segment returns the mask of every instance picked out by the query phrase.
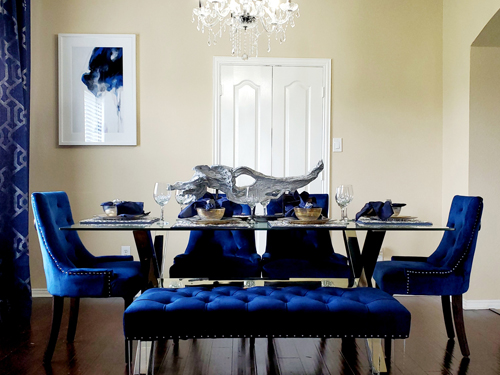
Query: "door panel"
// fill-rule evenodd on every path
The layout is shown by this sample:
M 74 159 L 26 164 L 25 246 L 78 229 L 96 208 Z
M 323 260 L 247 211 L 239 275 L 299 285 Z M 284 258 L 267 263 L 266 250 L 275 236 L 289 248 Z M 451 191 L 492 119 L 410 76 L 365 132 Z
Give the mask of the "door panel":
M 273 73 L 273 130 L 272 153 L 272 174 L 276 176 L 289 176 L 306 174 L 321 160 L 328 156 L 324 147 L 325 126 L 324 122 L 323 69 L 318 67 L 275 67 Z M 319 193 L 324 192 L 323 173 L 304 189 L 310 192 Z
M 262 66 L 222 66 L 221 71 L 221 85 L 222 89 L 220 115 L 220 164 L 236 167 L 241 166 L 247 166 L 266 174 L 271 174 L 271 149 L 272 99 L 272 67 Z

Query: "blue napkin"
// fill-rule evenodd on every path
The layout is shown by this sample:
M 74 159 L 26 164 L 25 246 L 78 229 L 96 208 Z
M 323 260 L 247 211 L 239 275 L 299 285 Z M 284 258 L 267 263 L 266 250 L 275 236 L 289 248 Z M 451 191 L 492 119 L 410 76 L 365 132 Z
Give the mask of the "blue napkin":
M 316 202 L 316 198 L 310 196 L 308 192 L 303 192 L 299 194 L 296 190 L 293 194 L 284 194 L 285 217 L 296 217 L 294 209 L 295 207 L 306 208 L 317 208 L 319 207 Z
M 244 214 L 244 210 L 242 205 L 229 201 L 226 196 L 219 196 L 216 200 L 214 195 L 210 193 L 206 193 L 202 198 L 190 204 L 189 206 L 182 210 L 178 216 L 180 218 L 186 218 L 191 217 L 197 215 L 197 208 L 209 209 L 218 208 L 225 208 L 224 217 L 231 217 L 234 215 L 239 215 Z
M 391 201 L 387 200 L 385 203 L 380 201 L 376 201 L 368 202 L 361 210 L 361 211 L 356 214 L 356 221 L 362 216 L 376 216 L 381 220 L 385 221 L 394 214 Z
M 144 202 L 119 201 L 109 201 L 101 204 L 102 207 L 109 206 L 117 206 L 117 216 L 128 219 L 134 218 L 138 215 L 145 215 L 144 208 Z

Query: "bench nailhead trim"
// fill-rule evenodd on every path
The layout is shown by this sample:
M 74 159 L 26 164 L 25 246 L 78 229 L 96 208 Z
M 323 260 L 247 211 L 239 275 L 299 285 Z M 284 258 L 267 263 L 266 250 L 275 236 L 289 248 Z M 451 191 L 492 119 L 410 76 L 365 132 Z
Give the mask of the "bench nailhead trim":
M 127 340 L 134 340 L 153 341 L 161 339 L 186 339 L 209 338 L 224 338 L 224 335 L 209 335 L 205 336 L 191 335 L 181 336 L 165 335 L 167 336 L 135 337 L 126 337 Z M 392 339 L 399 338 L 407 338 L 410 336 L 408 335 L 346 335 L 336 335 L 335 338 L 386 338 L 388 337 Z M 268 337 L 277 338 L 286 338 L 290 337 L 294 338 L 301 337 L 296 335 L 252 335 L 237 335 L 238 338 L 270 338 Z M 314 338 L 331 338 L 335 335 L 309 335 L 309 337 Z

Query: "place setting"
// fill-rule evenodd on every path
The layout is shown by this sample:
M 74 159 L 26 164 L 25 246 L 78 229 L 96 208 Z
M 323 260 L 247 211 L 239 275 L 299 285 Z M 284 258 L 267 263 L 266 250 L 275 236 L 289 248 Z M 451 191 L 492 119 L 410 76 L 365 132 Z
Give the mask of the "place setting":
M 208 193 L 204 194 L 203 198 L 196 200 L 195 196 L 190 194 L 183 194 L 181 190 L 176 192 L 176 200 L 181 206 L 181 210 L 175 223 L 173 224 L 172 228 L 203 227 L 205 228 L 209 226 L 224 227 L 249 228 L 252 226 L 240 217 L 233 217 L 233 215 L 241 215 L 243 211 L 241 205 L 231 202 L 223 195 Z
M 271 228 L 284 227 L 293 227 L 297 226 L 306 227 L 345 227 L 348 225 L 348 221 L 336 220 L 331 219 L 324 215 L 323 210 L 318 204 L 315 197 L 311 196 L 308 192 L 303 192 L 301 193 L 296 192 L 284 196 L 284 217 L 267 223 Z
M 114 200 L 101 203 L 101 206 L 104 213 L 95 215 L 91 218 L 81 220 L 79 224 L 94 225 L 149 225 L 160 221 L 160 218 L 149 216 L 150 212 L 144 212 L 144 202 L 139 202 L 125 201 L 116 199 Z
M 386 200 L 385 202 L 379 201 L 373 201 L 366 203 L 364 207 L 356 214 L 356 224 L 362 226 L 384 226 L 388 225 L 392 227 L 423 226 L 433 226 L 432 222 L 421 220 L 416 216 L 404 215 L 400 215 L 402 208 L 407 205 L 404 203 L 394 203 L 390 200 Z

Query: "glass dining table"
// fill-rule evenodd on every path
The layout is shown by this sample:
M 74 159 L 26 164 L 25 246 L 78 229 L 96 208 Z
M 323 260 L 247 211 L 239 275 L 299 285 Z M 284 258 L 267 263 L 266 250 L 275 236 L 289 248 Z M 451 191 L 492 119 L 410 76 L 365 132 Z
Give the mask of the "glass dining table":
M 161 287 L 216 286 L 237 284 L 246 287 L 266 285 L 284 286 L 288 283 L 295 285 L 299 283 L 315 283 L 319 286 L 350 287 L 372 287 L 372 276 L 382 245 L 386 232 L 405 231 L 410 232 L 449 231 L 454 229 L 444 226 L 434 225 L 424 222 L 399 223 L 389 222 L 368 222 L 362 223 L 351 221 L 344 223 L 331 220 L 326 220 L 320 224 L 312 224 L 300 223 L 284 220 L 259 220 L 253 221 L 247 217 L 223 221 L 212 224 L 191 219 L 179 219 L 173 224 L 141 223 L 132 221 L 112 222 L 88 219 L 76 224 L 60 227 L 59 230 L 88 231 L 125 231 L 132 232 L 134 237 L 144 274 L 148 274 L 148 287 Z M 244 230 L 255 231 L 290 230 L 299 228 L 320 230 L 337 231 L 342 231 L 347 254 L 354 276 L 353 280 L 341 279 L 304 279 L 270 280 L 262 278 L 239 280 L 177 279 L 170 279 L 162 274 L 162 260 L 165 249 L 164 238 L 168 233 L 178 231 L 207 230 Z M 373 369 L 377 372 L 387 372 L 387 366 L 383 352 L 381 340 L 367 339 L 367 350 L 371 356 Z M 149 368 L 149 363 L 153 352 L 151 343 L 144 342 L 137 354 L 136 367 L 133 373 L 142 374 Z M 360 247 L 357 234 L 361 232 L 367 233 L 362 248 Z M 145 353 L 142 357 L 150 359 L 141 362 L 141 352 Z
M 242 217 L 215 223 L 188 219 L 178 219 L 175 223 L 159 224 L 155 222 L 145 222 L 125 221 L 113 222 L 105 220 L 95 220 L 87 219 L 72 225 L 60 227 L 59 230 L 86 231 L 125 231 L 133 233 L 138 253 L 144 273 L 148 275 L 148 283 L 150 287 L 157 287 L 165 277 L 162 273 L 163 254 L 165 250 L 164 241 L 164 236 L 170 232 L 200 230 L 236 230 L 263 231 L 301 229 L 309 229 L 335 231 L 342 231 L 347 256 L 352 269 L 356 286 L 372 287 L 372 276 L 386 233 L 403 231 L 408 232 L 449 231 L 454 229 L 444 226 L 436 225 L 426 222 L 361 222 L 350 221 L 346 223 L 331 220 L 316 224 L 297 223 L 285 220 L 266 220 L 262 219 L 253 221 L 246 217 Z M 366 233 L 363 246 L 360 247 L 357 234 L 361 232 Z M 155 234 L 154 239 L 151 233 Z

